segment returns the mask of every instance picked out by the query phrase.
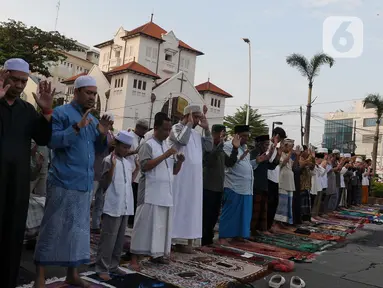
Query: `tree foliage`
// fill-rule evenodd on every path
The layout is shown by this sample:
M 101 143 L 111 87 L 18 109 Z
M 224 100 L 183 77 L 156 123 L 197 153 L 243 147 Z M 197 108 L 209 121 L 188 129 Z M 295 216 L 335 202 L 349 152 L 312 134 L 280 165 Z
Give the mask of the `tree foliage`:
M 363 100 L 363 104 L 364 108 L 368 109 L 369 108 L 374 108 L 377 118 L 378 121 L 381 121 L 383 114 L 383 98 L 378 94 L 370 94 Z
M 249 123 L 251 136 L 252 138 L 264 134 L 268 134 L 268 127 L 264 121 L 258 113 L 258 109 L 252 109 L 250 106 L 250 110 Z M 246 123 L 247 104 L 239 108 L 232 116 L 224 116 L 224 124 L 228 129 L 230 134 L 234 134 L 234 127 L 237 125 L 242 125 Z
M 49 65 L 65 60 L 67 57 L 60 51 L 83 51 L 83 49 L 77 45 L 75 40 L 67 38 L 56 31 L 47 32 L 33 26 L 27 27 L 24 23 L 9 19 L 7 22 L 0 22 L 0 65 L 3 65 L 6 60 L 10 58 L 21 58 L 28 62 L 30 65 L 31 72 L 36 72 L 47 77 L 51 76 L 49 70 Z
M 294 53 L 294 54 L 289 55 L 286 59 L 287 64 L 297 69 L 302 75 L 302 76 L 306 77 L 309 83 L 309 86 L 313 86 L 314 78 L 319 75 L 320 70 L 321 66 L 327 64 L 330 68 L 334 65 L 335 61 L 332 57 L 326 54 L 322 53 L 315 54 L 310 61 L 303 55 Z

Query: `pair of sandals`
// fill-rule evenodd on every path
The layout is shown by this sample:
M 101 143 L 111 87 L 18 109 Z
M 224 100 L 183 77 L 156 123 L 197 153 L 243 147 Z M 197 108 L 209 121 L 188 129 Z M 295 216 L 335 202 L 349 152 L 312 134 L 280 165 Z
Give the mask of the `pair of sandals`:
M 283 287 L 283 286 L 286 282 L 285 278 L 283 276 L 279 275 L 275 275 L 271 277 L 269 281 L 269 287 L 272 288 L 278 288 Z M 302 288 L 306 287 L 306 283 L 299 277 L 297 276 L 293 276 L 290 281 L 290 288 Z

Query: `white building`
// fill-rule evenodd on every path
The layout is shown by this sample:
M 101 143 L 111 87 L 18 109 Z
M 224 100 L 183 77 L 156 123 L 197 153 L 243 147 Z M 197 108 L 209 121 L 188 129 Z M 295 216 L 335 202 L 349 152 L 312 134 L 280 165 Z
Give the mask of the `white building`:
M 376 121 L 375 108 L 364 109 L 362 101 L 355 101 L 352 108 L 348 111 L 339 111 L 327 114 L 325 118 L 325 130 L 323 142 L 324 146 L 328 146 L 329 149 L 340 149 L 348 147 L 352 149 L 352 145 L 349 145 L 350 141 L 353 141 L 354 131 L 355 133 L 355 142 L 356 146 L 355 153 L 358 155 L 362 155 L 368 158 L 372 158 L 372 153 Z M 383 154 L 383 141 L 382 143 L 383 126 L 380 131 L 378 150 L 378 163 L 381 168 Z M 346 139 L 346 141 L 336 141 L 340 138 Z M 382 127 L 383 123 L 380 124 Z
M 96 77 L 99 91 L 99 106 L 101 114 L 107 111 L 115 115 L 115 128 L 118 130 L 134 128 L 136 120 L 140 118 L 147 118 L 152 128 L 154 115 L 161 110 L 170 114 L 174 122 L 180 120 L 185 105 L 194 104 L 207 105 L 208 109 L 207 117 L 211 125 L 223 122 L 225 99 L 232 96 L 208 81 L 195 87 L 194 82 L 197 56 L 203 55 L 203 53 L 193 48 L 177 38 L 172 30 L 168 32 L 153 22 L 149 22 L 144 25 L 129 31 L 119 28 L 113 39 L 106 41 L 94 46 L 100 49 L 100 60 L 98 66 L 93 67 L 89 74 Z M 80 74 L 62 82 L 67 85 L 67 94 L 73 96 L 73 82 Z M 100 92 L 100 86 L 109 83 L 109 89 L 102 87 Z

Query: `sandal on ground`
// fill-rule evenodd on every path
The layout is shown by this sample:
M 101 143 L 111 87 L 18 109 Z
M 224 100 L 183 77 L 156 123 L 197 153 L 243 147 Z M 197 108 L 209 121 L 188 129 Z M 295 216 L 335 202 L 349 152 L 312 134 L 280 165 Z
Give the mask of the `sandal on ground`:
M 285 283 L 286 281 L 284 277 L 278 274 L 277 275 L 273 275 L 270 279 L 268 284 L 270 288 L 278 288 L 282 287 Z
M 290 288 L 302 288 L 306 287 L 306 285 L 304 281 L 299 277 L 297 276 L 293 276 L 291 279 L 290 284 Z

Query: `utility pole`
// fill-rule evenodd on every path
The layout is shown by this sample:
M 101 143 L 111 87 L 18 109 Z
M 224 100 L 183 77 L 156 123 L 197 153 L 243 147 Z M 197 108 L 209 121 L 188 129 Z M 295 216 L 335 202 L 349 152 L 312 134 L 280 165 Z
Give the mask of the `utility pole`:
M 301 144 L 303 148 L 303 139 L 304 133 L 303 122 L 302 107 L 301 105 L 300 108 L 300 115 L 301 129 L 300 128 L 301 132 Z
M 55 22 L 55 26 L 54 31 L 57 31 L 57 25 L 59 16 L 60 4 L 60 0 L 59 0 L 56 6 L 57 10 L 57 12 Z
M 354 126 L 353 141 L 353 153 L 355 153 L 356 147 L 356 119 L 354 122 Z
M 251 44 L 250 39 L 246 38 L 243 38 L 243 41 L 248 44 L 249 52 L 249 91 L 247 108 L 246 119 L 246 125 L 249 125 L 250 106 L 251 98 L 251 88 L 252 84 L 251 79 Z

